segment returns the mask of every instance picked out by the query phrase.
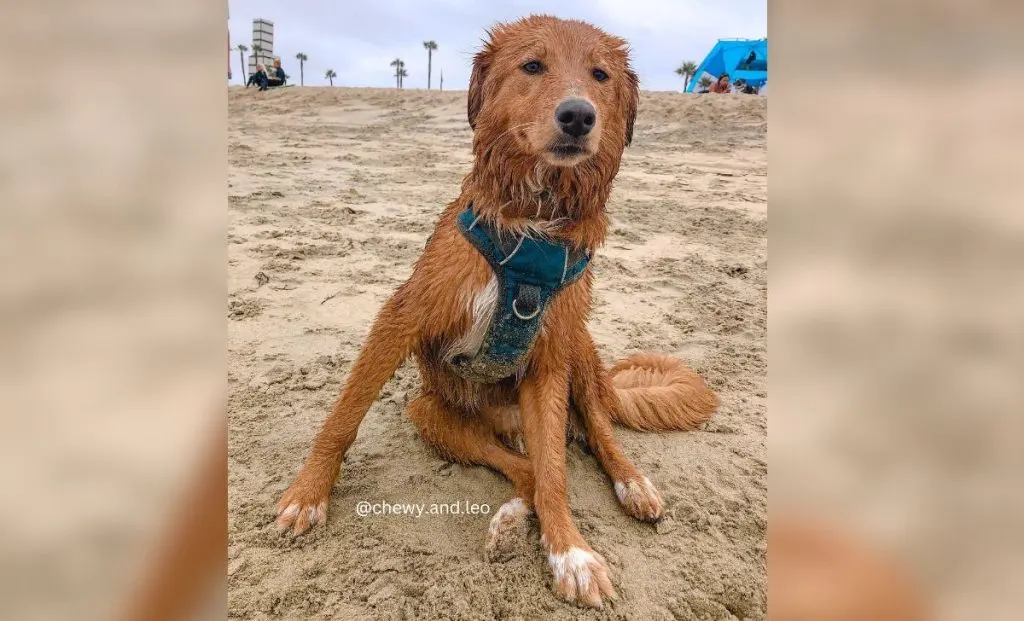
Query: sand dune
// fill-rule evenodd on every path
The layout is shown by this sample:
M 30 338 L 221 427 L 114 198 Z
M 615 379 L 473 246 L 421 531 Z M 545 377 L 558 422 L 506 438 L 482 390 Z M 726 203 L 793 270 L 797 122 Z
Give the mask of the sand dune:
M 628 149 L 608 208 L 614 224 L 607 243 L 595 261 L 596 297 L 590 326 L 608 363 L 640 348 L 666 351 L 687 359 L 721 395 L 722 409 L 701 431 L 668 434 L 618 433 L 628 453 L 659 488 L 666 501 L 666 519 L 656 526 L 640 524 L 623 513 L 595 460 L 576 447 L 569 450 L 570 500 L 580 530 L 610 564 L 620 599 L 600 612 L 584 611 L 556 600 L 535 532 L 499 562 L 485 562 L 482 551 L 490 515 L 358 517 L 357 502 L 450 503 L 462 500 L 497 508 L 512 491 L 506 480 L 489 470 L 448 464 L 425 448 L 402 409 L 418 380 L 412 365 L 403 366 L 370 411 L 334 489 L 327 526 L 297 541 L 275 534 L 272 507 L 297 471 L 383 300 L 407 277 L 441 209 L 455 197 L 471 162 L 464 93 L 297 87 L 263 93 L 234 87 L 229 96 L 230 431 L 229 616 L 233 619 L 765 619 L 766 602 L 767 451 L 766 447 L 767 97 L 643 93 L 633 147 Z

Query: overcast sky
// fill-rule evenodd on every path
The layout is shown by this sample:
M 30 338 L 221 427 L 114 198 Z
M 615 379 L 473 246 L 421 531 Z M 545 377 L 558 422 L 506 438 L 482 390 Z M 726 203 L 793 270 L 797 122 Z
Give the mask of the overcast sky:
M 425 88 L 428 56 L 421 42 L 432 39 L 439 45 L 433 60 L 433 86 L 437 87 L 438 71 L 444 69 L 444 89 L 465 90 L 468 86 L 472 56 L 490 24 L 536 13 L 549 13 L 560 17 L 584 19 L 631 43 L 633 63 L 639 74 L 643 90 L 681 90 L 682 82 L 673 72 L 684 59 L 699 63 L 719 38 L 759 38 L 767 36 L 767 0 L 253 0 L 229 0 L 231 43 L 251 46 L 253 18 L 265 18 L 274 22 L 274 54 L 280 57 L 287 73 L 298 81 L 299 69 L 295 54 L 301 51 L 309 57 L 305 67 L 306 85 L 326 85 L 325 71 L 330 68 L 337 72 L 336 85 L 394 87 L 393 69 L 388 65 L 396 56 L 404 60 L 409 76 L 405 82 L 406 88 Z M 232 54 L 233 83 L 240 81 L 238 51 Z

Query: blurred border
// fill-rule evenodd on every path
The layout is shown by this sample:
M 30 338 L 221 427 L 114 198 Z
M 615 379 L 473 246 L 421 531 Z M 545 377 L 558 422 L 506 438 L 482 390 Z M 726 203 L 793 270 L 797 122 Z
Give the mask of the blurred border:
M 1006 619 L 1019 617 L 1024 557 L 1021 538 L 1022 393 L 1024 214 L 1017 191 L 1023 123 L 1021 5 L 1007 2 L 867 2 L 848 4 L 772 0 L 768 9 L 773 50 L 769 154 L 772 267 L 769 278 L 770 434 L 769 618 L 774 619 Z
M 0 92 L 0 343 L 0 585 L 0 619 L 131 619 L 226 618 L 226 601 L 222 587 L 226 554 L 226 426 L 223 413 L 226 294 L 226 174 L 225 3 L 197 0 L 163 3 L 98 0 L 93 2 L 5 3 L 0 28 L 3 87 Z
M 771 304 L 769 615 L 773 619 L 997 619 L 1018 617 L 1022 571 L 1021 507 L 1023 322 L 1021 278 L 1024 220 L 1017 189 L 1022 123 L 1020 7 L 1013 2 L 870 2 L 851 5 L 775 0 L 769 6 L 773 83 L 770 107 Z M 93 3 L 5 4 L 0 36 L 5 62 L 0 151 L 0 457 L 4 493 L 0 515 L 0 619 L 225 617 L 221 566 L 213 541 L 223 541 L 224 505 L 201 500 L 218 495 L 223 427 L 226 197 L 225 3 L 194 0 L 168 4 L 102 0 Z M 183 575 L 199 588 L 177 591 Z

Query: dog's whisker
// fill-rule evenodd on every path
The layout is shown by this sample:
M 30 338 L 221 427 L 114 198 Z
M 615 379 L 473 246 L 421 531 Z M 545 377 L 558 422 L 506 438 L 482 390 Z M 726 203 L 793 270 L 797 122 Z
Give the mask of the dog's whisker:
M 509 137 L 514 138 L 513 132 L 522 128 L 537 125 L 537 122 L 533 121 L 534 122 L 528 122 L 513 126 L 508 128 L 496 137 L 495 141 L 505 138 Z

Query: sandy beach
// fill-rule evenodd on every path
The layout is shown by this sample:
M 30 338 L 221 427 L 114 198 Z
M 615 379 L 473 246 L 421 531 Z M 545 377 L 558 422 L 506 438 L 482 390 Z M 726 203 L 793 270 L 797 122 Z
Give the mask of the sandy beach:
M 490 469 L 449 464 L 425 447 L 403 409 L 419 380 L 411 361 L 399 370 L 368 413 L 331 497 L 327 524 L 296 540 L 275 532 L 273 505 L 297 472 L 383 301 L 407 278 L 441 209 L 456 197 L 471 160 L 465 92 L 294 87 L 261 93 L 234 87 L 229 93 L 229 470 L 229 619 L 601 619 L 762 620 L 766 618 L 767 436 L 767 97 L 643 93 L 632 147 L 627 149 L 608 208 L 613 223 L 606 245 L 595 259 L 595 300 L 589 324 L 606 363 L 647 348 L 685 358 L 721 396 L 720 412 L 699 431 L 664 434 L 617 431 L 628 454 L 659 488 L 666 503 L 665 518 L 657 525 L 642 524 L 623 513 L 605 476 L 592 457 L 574 445 L 569 451 L 570 504 L 581 533 L 608 560 L 619 598 L 599 612 L 577 608 L 555 598 L 535 525 L 527 539 L 495 563 L 484 559 L 483 543 L 491 515 L 358 516 L 356 503 L 470 503 L 496 510 L 509 496 L 512 485 Z

